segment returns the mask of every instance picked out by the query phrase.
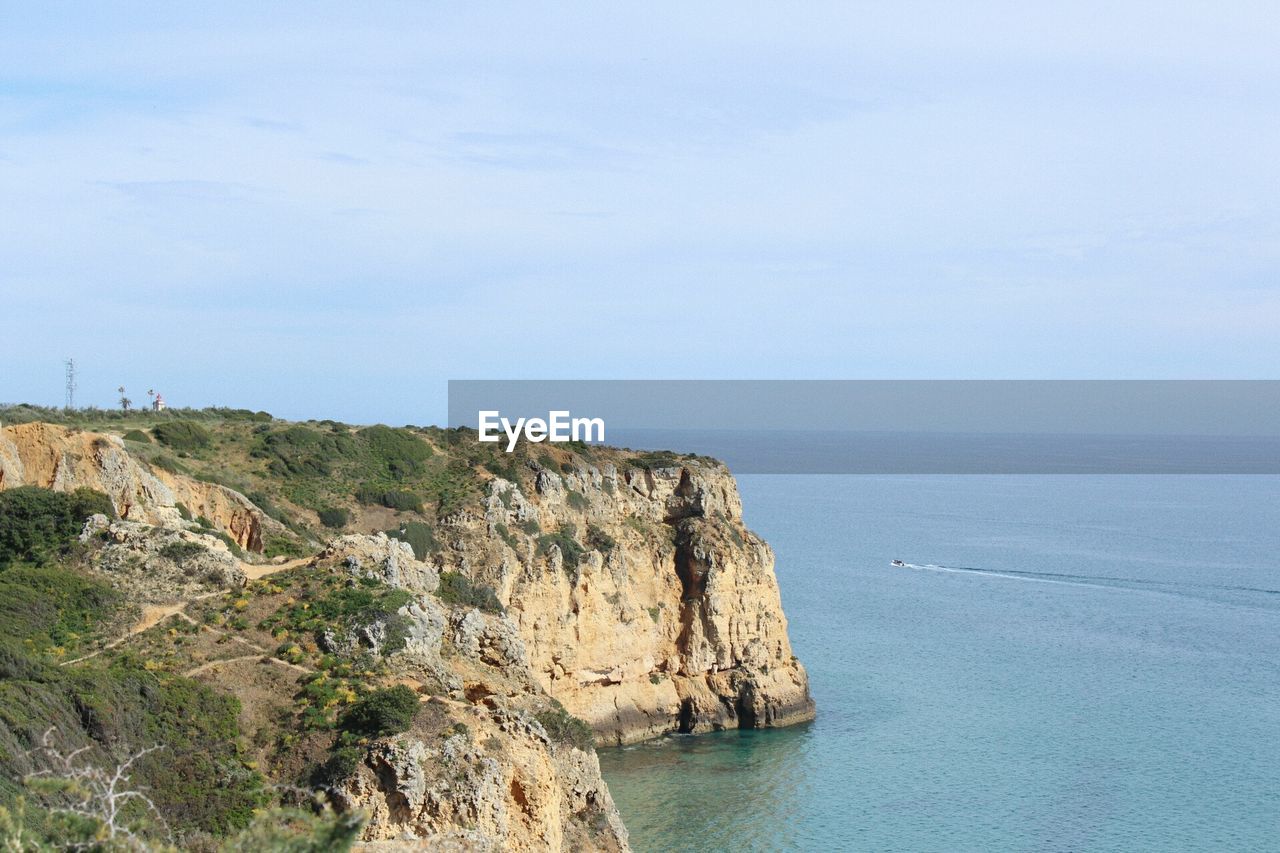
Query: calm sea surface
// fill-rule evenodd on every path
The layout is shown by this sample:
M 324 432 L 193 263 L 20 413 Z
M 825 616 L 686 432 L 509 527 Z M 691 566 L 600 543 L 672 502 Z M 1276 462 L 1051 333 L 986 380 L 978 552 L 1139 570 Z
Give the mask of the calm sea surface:
M 752 476 L 740 477 L 747 523 L 772 543 L 793 645 L 809 671 L 820 718 L 811 725 L 788 730 L 668 738 L 656 743 L 601 751 L 603 769 L 638 851 L 717 850 L 1280 850 L 1280 478 L 1272 476 Z M 890 568 L 895 557 L 915 568 Z

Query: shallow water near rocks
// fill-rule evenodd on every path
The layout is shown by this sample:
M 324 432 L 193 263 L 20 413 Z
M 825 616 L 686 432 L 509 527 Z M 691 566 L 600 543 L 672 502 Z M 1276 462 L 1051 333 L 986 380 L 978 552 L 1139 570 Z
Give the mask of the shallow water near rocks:
M 793 646 L 809 670 L 819 716 L 813 724 L 779 731 L 726 732 L 600 751 L 602 767 L 637 850 L 1243 850 L 1280 849 L 1280 498 L 1280 478 L 1209 476 L 895 476 L 741 476 L 746 523 L 773 544 Z

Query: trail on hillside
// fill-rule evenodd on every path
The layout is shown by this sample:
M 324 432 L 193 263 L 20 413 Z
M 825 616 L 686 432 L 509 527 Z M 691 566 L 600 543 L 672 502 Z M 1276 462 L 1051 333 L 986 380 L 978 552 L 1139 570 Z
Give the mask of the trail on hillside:
M 257 580 L 270 575 L 305 565 L 314 559 L 316 555 L 312 555 L 277 564 L 254 564 L 241 561 L 240 567 L 248 580 Z
M 227 590 L 216 590 L 167 604 L 143 605 L 141 617 L 124 634 L 107 643 L 101 648 L 81 657 L 62 662 L 63 666 L 82 662 L 94 658 L 103 652 L 117 647 L 131 638 L 146 631 L 171 617 L 178 616 L 193 624 L 198 624 L 184 612 L 193 603 L 216 596 L 226 594 Z M 314 559 L 313 555 L 275 564 L 257 564 L 241 561 L 239 565 L 247 580 L 257 580 L 284 571 L 305 565 Z M 234 635 L 228 635 L 232 639 L 247 645 L 274 661 L 269 652 Z M 312 671 L 284 661 L 277 662 L 307 673 Z M 210 665 L 220 662 L 214 660 Z M 223 633 L 211 628 L 218 633 Z

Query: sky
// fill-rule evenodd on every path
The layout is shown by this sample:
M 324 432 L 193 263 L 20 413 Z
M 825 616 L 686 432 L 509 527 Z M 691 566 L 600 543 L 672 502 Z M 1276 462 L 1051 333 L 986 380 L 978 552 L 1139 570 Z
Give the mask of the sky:
M 1276 378 L 1280 338 L 1280 9 L 1275 3 L 906 3 L 330 3 L 264 4 L 0 3 L 0 401 L 62 404 L 64 358 L 77 359 L 80 404 L 112 405 L 122 384 L 136 401 L 155 387 L 173 404 L 247 406 L 285 417 L 418 424 L 444 420 L 448 378 Z

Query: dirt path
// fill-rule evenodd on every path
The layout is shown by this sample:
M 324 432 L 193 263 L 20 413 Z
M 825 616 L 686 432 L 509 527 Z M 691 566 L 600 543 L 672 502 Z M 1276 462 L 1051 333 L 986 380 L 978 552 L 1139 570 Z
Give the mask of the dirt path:
M 279 564 L 256 564 L 241 562 L 240 566 L 246 577 L 250 580 L 255 580 L 283 571 L 305 565 L 315 558 L 312 556 L 299 558 Z
M 178 602 L 161 605 L 147 605 L 143 607 L 141 618 L 123 635 L 105 644 L 102 648 L 84 656 L 63 662 L 64 666 L 84 661 L 95 657 L 103 652 L 117 647 L 131 638 L 159 624 L 172 616 L 179 616 L 194 624 L 184 611 L 191 604 L 197 601 L 224 594 L 222 590 L 203 594 Z
M 62 662 L 64 666 L 85 661 L 120 645 L 135 636 L 159 624 L 170 617 L 177 616 L 192 624 L 198 624 L 185 613 L 186 608 L 194 602 L 229 593 L 228 589 L 199 594 L 191 598 L 163 605 L 144 605 L 140 619 L 123 635 L 105 645 L 100 649 L 84 656 Z M 240 562 L 240 567 L 248 580 L 256 580 L 277 573 L 305 565 L 313 560 L 314 555 L 274 564 L 257 564 Z M 313 671 L 275 658 L 265 650 L 234 635 L 228 635 L 232 639 L 254 648 L 262 655 L 280 664 L 308 673 Z M 202 666 L 206 667 L 220 662 L 214 661 Z

